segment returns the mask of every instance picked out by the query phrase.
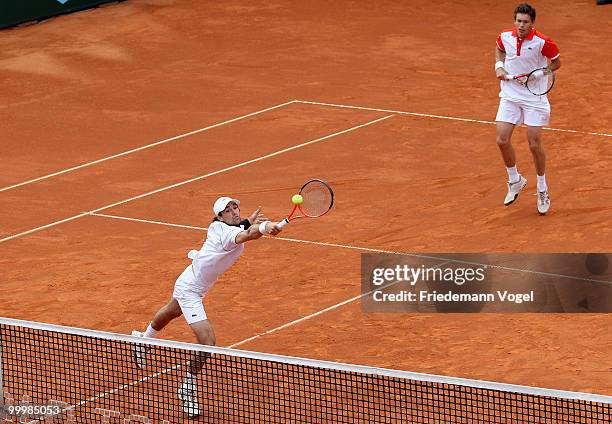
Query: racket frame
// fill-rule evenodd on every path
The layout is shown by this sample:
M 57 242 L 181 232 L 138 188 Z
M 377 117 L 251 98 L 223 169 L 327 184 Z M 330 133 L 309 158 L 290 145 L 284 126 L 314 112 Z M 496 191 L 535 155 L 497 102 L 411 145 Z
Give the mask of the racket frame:
M 314 182 L 318 182 L 322 184 L 326 187 L 329 192 L 331 196 L 331 201 L 328 209 L 324 213 L 315 216 L 309 215 L 302 210 L 301 204 L 295 204 L 292 209 L 289 215 L 281 221 L 279 222 L 278 227 L 282 228 L 291 221 L 295 219 L 302 218 L 317 218 L 323 216 L 329 212 L 332 208 L 334 203 L 334 193 L 332 189 L 329 184 L 325 181 L 318 179 L 313 179 L 305 183 L 300 189 L 299 194 L 301 194 L 305 187 L 309 184 Z M 297 211 L 302 215 L 294 216 Z
M 538 96 L 546 95 L 553 87 L 555 83 L 555 77 L 554 72 L 547 67 L 544 67 L 535 69 L 528 73 L 516 75 L 507 74 L 505 77 L 506 80 L 511 81 L 526 77 L 525 84 L 522 83 L 531 94 Z M 529 89 L 529 87 L 527 83 L 533 74 L 538 71 L 543 71 L 545 76 L 550 74 L 549 78 L 552 77 L 552 82 L 548 88 L 544 93 L 535 93 Z

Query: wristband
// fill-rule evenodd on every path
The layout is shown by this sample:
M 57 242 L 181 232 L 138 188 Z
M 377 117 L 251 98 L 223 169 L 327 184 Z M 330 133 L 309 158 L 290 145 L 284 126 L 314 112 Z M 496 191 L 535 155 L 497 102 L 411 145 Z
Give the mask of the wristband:
M 498 68 L 503 68 L 504 66 L 504 62 L 501 61 L 497 61 L 495 64 L 495 70 L 500 69 Z
M 258 228 L 260 233 L 263 234 L 267 234 L 266 229 L 266 224 L 271 221 L 265 221 L 261 223 L 260 223 Z

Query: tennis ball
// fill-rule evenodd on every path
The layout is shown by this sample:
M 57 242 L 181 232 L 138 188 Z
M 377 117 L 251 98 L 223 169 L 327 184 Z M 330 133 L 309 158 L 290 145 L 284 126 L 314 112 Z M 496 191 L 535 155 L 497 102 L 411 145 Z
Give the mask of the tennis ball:
M 300 194 L 296 194 L 292 196 L 292 200 L 291 198 L 293 204 L 301 204 L 303 202 L 303 198 Z

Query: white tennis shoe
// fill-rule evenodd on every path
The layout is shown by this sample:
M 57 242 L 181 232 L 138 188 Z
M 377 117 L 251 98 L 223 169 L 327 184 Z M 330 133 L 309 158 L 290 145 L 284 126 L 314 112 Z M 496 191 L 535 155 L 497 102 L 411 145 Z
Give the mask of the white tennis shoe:
M 182 401 L 183 405 L 183 411 L 191 418 L 201 415 L 199 404 L 197 398 L 197 393 L 194 387 L 188 383 L 184 383 L 178 391 L 178 398 Z
M 504 201 L 504 205 L 507 206 L 513 203 L 517 198 L 519 194 L 527 184 L 527 180 L 521 175 L 519 175 L 519 181 L 512 183 L 508 182 L 508 191 Z
M 538 212 L 542 215 L 546 214 L 548 211 L 550 207 L 551 202 L 549 196 L 548 191 L 543 191 L 545 192 L 538 192 L 537 195 L 537 204 Z
M 146 358 L 149 348 L 147 345 L 133 344 L 133 355 L 134 361 L 137 366 L 142 369 L 146 366 Z M 136 330 L 132 330 L 132 336 L 142 338 L 144 337 L 144 333 Z

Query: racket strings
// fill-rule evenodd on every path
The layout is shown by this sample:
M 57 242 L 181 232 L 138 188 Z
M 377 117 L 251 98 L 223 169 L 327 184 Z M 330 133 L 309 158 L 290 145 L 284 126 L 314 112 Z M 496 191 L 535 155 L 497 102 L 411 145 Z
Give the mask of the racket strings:
M 535 78 L 533 74 L 528 77 L 525 84 L 528 90 L 532 93 L 536 95 L 542 95 L 548 93 L 551 89 L 553 85 L 555 80 L 554 73 L 546 69 L 543 76 L 536 77 Z
M 300 192 L 303 198 L 303 202 L 300 206 L 301 212 L 310 217 L 317 217 L 322 215 L 329 211 L 333 204 L 333 195 L 329 188 L 324 183 L 317 181 L 312 181 L 305 185 Z

